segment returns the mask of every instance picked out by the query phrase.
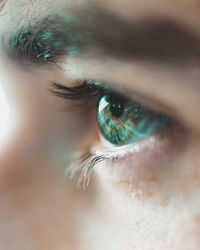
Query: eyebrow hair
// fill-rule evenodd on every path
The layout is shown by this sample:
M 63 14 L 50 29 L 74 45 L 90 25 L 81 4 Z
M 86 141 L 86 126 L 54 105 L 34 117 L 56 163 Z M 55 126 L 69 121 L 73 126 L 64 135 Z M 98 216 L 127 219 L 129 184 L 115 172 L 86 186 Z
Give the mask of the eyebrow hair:
M 145 20 L 138 20 L 133 23 L 127 22 L 119 18 L 104 11 L 98 11 L 94 13 L 94 11 L 80 11 L 79 15 L 75 15 L 71 14 L 67 17 L 59 16 L 55 15 L 46 17 L 39 21 L 34 22 L 22 27 L 5 42 L 7 54 L 21 62 L 25 60 L 38 64 L 45 64 L 49 62 L 56 62 L 60 60 L 66 55 L 72 56 L 85 55 L 95 56 L 102 55 L 110 56 L 118 58 L 124 58 L 128 60 L 148 60 L 159 63 L 177 64 L 178 66 L 187 64 L 189 62 L 200 62 L 200 37 L 182 25 L 167 19 L 149 18 Z

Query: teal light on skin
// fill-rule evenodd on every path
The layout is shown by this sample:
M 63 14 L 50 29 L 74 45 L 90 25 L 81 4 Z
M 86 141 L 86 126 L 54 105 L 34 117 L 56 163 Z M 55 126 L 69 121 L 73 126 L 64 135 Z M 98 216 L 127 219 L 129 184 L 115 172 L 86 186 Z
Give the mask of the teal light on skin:
M 64 44 L 53 39 L 55 39 L 55 38 L 51 32 L 47 32 L 40 36 L 37 32 L 33 34 L 31 29 L 25 31 L 21 30 L 13 37 L 10 39 L 9 44 L 12 50 L 12 51 L 16 51 L 16 56 L 24 55 L 23 56 L 24 58 L 32 56 L 31 57 L 32 62 L 41 63 L 45 63 L 48 61 L 53 61 L 54 59 L 54 52 L 56 49 L 57 53 L 59 48 L 61 54 L 63 54 Z
M 96 81 L 90 80 L 86 82 L 88 83 L 86 84 L 93 85 L 94 85 L 101 88 L 105 90 L 111 90 L 111 88 L 107 85 L 104 83 Z
M 9 39 L 9 47 L 8 49 L 12 55 L 13 50 L 16 57 L 26 58 L 30 60 L 34 63 L 38 63 L 55 62 L 61 58 L 65 55 L 72 56 L 78 56 L 79 52 L 78 46 L 85 47 L 88 39 L 92 39 L 90 35 L 80 29 L 80 32 L 77 32 L 78 24 L 74 24 L 70 18 L 60 17 L 62 21 L 56 23 L 51 21 L 49 17 L 45 22 L 43 19 L 42 23 L 36 22 L 36 24 L 29 25 L 23 27 Z M 64 25 L 58 25 L 62 23 Z

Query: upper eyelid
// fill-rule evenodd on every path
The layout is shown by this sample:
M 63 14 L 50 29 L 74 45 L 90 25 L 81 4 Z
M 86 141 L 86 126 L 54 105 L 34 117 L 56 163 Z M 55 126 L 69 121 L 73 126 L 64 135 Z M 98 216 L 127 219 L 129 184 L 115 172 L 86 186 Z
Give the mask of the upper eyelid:
M 89 84 L 94 84 L 101 87 L 109 90 L 133 102 L 135 102 L 140 105 L 155 112 L 156 112 L 175 118 L 173 119 L 181 120 L 178 116 L 177 118 L 177 114 L 174 110 L 164 103 L 156 99 L 155 97 L 153 98 L 147 95 L 145 95 L 135 90 L 134 91 L 129 89 L 125 87 L 120 86 L 120 87 L 112 83 L 97 82 L 89 80 Z
M 51 83 L 51 92 L 56 95 L 63 98 L 68 99 L 74 100 L 81 99 L 88 99 L 88 101 L 97 101 L 100 95 L 102 95 L 107 90 L 112 93 L 120 96 L 138 104 L 154 112 L 169 116 L 169 117 L 178 121 L 182 121 L 178 116 L 177 118 L 177 113 L 172 109 L 166 105 L 155 98 L 151 98 L 150 96 L 144 95 L 137 91 L 129 90 L 123 87 L 119 87 L 112 83 L 107 83 L 99 81 L 91 80 L 79 80 L 74 87 L 69 87 L 61 84 L 55 83 Z

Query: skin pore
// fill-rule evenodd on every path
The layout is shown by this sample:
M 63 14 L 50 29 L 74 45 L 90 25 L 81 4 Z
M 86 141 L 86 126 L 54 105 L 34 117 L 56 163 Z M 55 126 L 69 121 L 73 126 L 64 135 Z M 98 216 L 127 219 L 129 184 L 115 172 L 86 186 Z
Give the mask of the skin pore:
M 0 148 L 0 248 L 8 250 L 17 249 L 53 249 L 93 250 L 150 249 L 200 249 L 199 199 L 200 185 L 200 138 L 199 95 L 200 85 L 198 43 L 200 35 L 199 5 L 198 1 L 156 1 L 146 1 L 114 0 L 57 1 L 49 0 L 41 1 L 9 0 L 5 6 L 0 0 L 0 35 L 2 39 L 0 55 L 0 82 L 10 105 L 14 124 L 7 139 Z M 79 112 L 68 102 L 54 96 L 49 90 L 49 83 L 56 82 L 66 86 L 76 86 L 79 79 L 93 79 L 107 83 L 114 89 L 122 89 L 133 97 L 135 93 L 139 93 L 141 103 L 170 116 L 182 125 L 163 138 L 156 137 L 156 144 L 151 144 L 139 152 L 127 152 L 122 158 L 104 161 L 95 166 L 89 185 L 84 192 L 82 186 L 77 190 L 77 179 L 69 180 L 65 174 L 67 168 L 79 152 L 89 147 L 98 151 L 109 152 L 113 150 L 99 139 L 95 116 L 85 108 Z M 88 49 L 77 55 L 63 53 L 62 58 L 55 64 L 51 63 L 35 64 L 29 59 L 22 63 L 25 57 L 15 58 L 7 53 L 8 41 L 20 28 L 49 16 L 59 15 L 64 18 L 68 15 L 77 15 L 91 25 L 85 29 L 88 33 L 102 27 L 107 28 L 105 32 L 103 28 L 96 45 L 100 45 L 102 41 L 107 48 L 92 48 L 93 42 Z M 127 56 L 127 49 L 120 53 L 124 44 L 119 33 L 123 31 L 127 40 L 134 41 L 133 33 L 138 38 L 136 29 L 140 30 L 139 35 L 152 39 L 145 47 L 149 48 L 146 53 L 152 57 L 143 56 L 135 58 Z M 151 27 L 158 25 L 163 20 L 169 20 L 171 27 L 168 31 L 170 44 L 160 45 L 161 60 L 157 60 L 156 49 L 162 39 L 157 36 L 152 38 L 152 33 L 147 33 Z M 114 35 L 112 42 L 116 42 L 116 51 L 109 52 L 109 42 L 101 37 Z M 126 27 L 132 27 L 133 31 L 130 35 L 117 24 L 124 24 L 128 31 L 132 32 Z M 130 51 L 137 51 L 137 45 L 141 50 L 142 40 Z M 155 23 L 148 26 L 141 25 L 153 19 Z M 105 15 L 110 23 L 103 23 Z M 177 41 L 176 50 L 170 50 L 174 46 Z M 163 55 L 171 55 L 168 59 Z M 82 38 L 79 33 L 77 40 Z M 153 104 L 152 98 L 158 105 Z M 161 32 L 161 36 L 167 33 Z M 184 55 L 179 51 L 184 51 Z

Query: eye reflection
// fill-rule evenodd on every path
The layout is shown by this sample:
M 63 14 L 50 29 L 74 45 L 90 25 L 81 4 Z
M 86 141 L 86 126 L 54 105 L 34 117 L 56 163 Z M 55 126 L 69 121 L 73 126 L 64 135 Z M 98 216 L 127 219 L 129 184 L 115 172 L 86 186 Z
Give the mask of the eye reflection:
M 116 94 L 107 92 L 99 98 L 97 113 L 99 127 L 101 132 L 106 140 L 115 146 L 119 146 L 127 144 L 132 143 L 145 138 L 155 133 L 160 132 L 168 127 L 173 121 L 168 117 L 151 111 L 143 107 Z
M 92 140 L 87 148 L 82 150 L 80 157 L 71 164 L 67 171 L 72 178 L 76 173 L 80 173 L 78 184 L 83 183 L 84 188 L 89 184 L 90 176 L 92 171 L 95 166 L 103 161 L 109 162 L 112 166 L 112 162 L 119 162 L 122 167 L 127 165 L 123 161 L 132 156 L 137 156 L 142 165 L 146 166 L 152 161 L 156 167 L 158 162 L 162 162 L 164 154 L 169 159 L 180 150 L 179 142 L 182 137 L 184 131 L 180 123 L 167 116 L 153 110 L 146 105 L 140 99 L 140 103 L 127 97 L 126 93 L 116 89 L 107 84 L 90 80 L 91 81 L 82 81 L 74 87 L 69 87 L 54 83 L 52 93 L 73 103 L 77 101 L 79 107 L 81 111 L 86 110 L 95 114 L 92 119 L 95 119 L 94 125 L 99 125 L 90 133 L 95 133 L 94 140 Z M 111 145 L 106 145 L 99 136 L 99 132 Z M 89 111 L 88 107 L 92 108 Z

